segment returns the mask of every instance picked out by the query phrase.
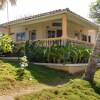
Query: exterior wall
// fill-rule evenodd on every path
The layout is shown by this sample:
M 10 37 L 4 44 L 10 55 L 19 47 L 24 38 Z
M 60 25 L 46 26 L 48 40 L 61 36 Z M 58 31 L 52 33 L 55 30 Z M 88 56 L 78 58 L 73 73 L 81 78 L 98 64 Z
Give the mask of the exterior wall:
M 36 30 L 36 39 L 40 39 L 47 38 L 47 31 L 50 30 L 57 31 L 58 30 L 62 30 L 62 26 L 52 26 L 52 22 L 57 22 L 61 23 L 63 21 L 61 19 L 57 19 L 59 20 L 47 21 L 40 23 L 32 24 L 20 27 L 12 28 L 11 29 L 11 33 L 15 33 L 12 35 L 11 36 L 13 41 L 16 42 L 16 34 L 20 32 L 25 32 L 26 34 L 25 42 L 27 40 L 29 40 L 29 32 L 33 30 Z M 86 27 L 84 27 L 74 22 L 68 20 L 68 25 L 67 26 L 68 32 L 66 33 L 68 36 L 69 37 L 75 39 L 75 31 L 77 34 L 77 31 L 80 35 L 78 40 L 81 40 L 81 36 L 82 34 L 86 35 L 91 36 L 91 39 L 92 43 L 95 43 L 96 35 L 96 31 L 92 30 L 93 31 L 90 30 Z
M 11 33 L 15 33 L 11 35 L 11 37 L 14 43 L 15 41 L 16 43 L 16 33 L 22 32 L 26 32 L 24 25 L 23 27 L 12 28 L 10 31 Z M 27 38 L 27 37 L 26 36 L 26 38 Z M 26 39 L 25 38 L 25 40 L 26 40 Z
M 93 30 L 89 30 L 88 33 L 89 36 L 91 36 L 91 40 L 93 41 L 90 42 L 95 43 L 96 42 L 96 38 L 98 33 L 96 32 L 98 31 Z
M 45 22 L 42 24 L 43 30 L 43 38 L 47 38 L 47 31 L 50 30 L 57 31 L 58 30 L 62 30 L 62 27 L 60 26 L 56 27 L 58 26 L 52 26 L 52 22 L 60 22 L 61 24 L 61 21 L 60 20 L 56 20 L 54 21 Z
M 81 40 L 81 35 L 91 36 L 91 43 L 95 43 L 97 34 L 97 31 L 95 30 L 90 29 L 86 27 L 84 27 L 78 24 L 71 21 L 68 21 L 68 28 L 67 26 L 68 30 L 68 37 L 74 38 L 75 40 L 75 31 L 77 33 L 78 31 L 79 35 L 80 33 L 79 40 Z M 88 40 L 87 39 L 87 41 L 88 41 Z
M 53 22 L 61 22 L 58 20 L 59 21 L 54 20 L 56 21 L 51 21 L 40 23 L 28 25 L 21 27 L 13 28 L 11 29 L 11 33 L 15 33 L 12 35 L 11 36 L 14 42 L 16 42 L 16 34 L 20 32 L 25 32 L 26 33 L 26 37 L 25 40 L 29 40 L 29 32 L 33 30 L 36 30 L 36 39 L 40 39 L 47 38 L 47 31 L 50 30 L 55 30 L 55 32 L 58 28 L 58 30 L 62 28 L 60 27 L 58 27 L 54 26 L 53 28 L 52 23 Z M 27 30 L 26 31 L 26 29 L 27 29 Z
M 5 34 L 7 33 L 7 28 L 0 28 L 0 33 Z
M 37 23 L 39 24 L 35 24 L 26 26 L 24 27 L 27 28 L 27 32 L 25 33 L 27 33 L 27 37 L 26 40 L 29 40 L 29 32 L 33 30 L 36 30 L 36 39 L 41 39 L 42 37 L 42 23 Z
M 75 38 L 75 31 L 77 33 L 78 32 L 80 34 L 84 34 L 85 36 L 88 32 L 88 30 L 82 26 L 76 23 L 69 21 L 68 22 L 68 36 L 72 38 Z M 81 31 L 83 32 L 80 32 Z

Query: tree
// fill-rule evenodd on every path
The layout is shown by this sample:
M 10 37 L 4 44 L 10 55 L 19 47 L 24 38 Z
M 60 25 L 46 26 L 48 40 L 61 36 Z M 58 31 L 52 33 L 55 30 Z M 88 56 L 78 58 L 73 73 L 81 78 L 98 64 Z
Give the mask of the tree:
M 96 0 L 96 2 L 92 2 L 90 5 L 90 12 L 89 17 L 93 19 L 94 19 L 94 21 L 100 24 L 100 0 Z
M 17 0 L 0 0 L 0 8 L 6 7 L 5 6 L 5 4 L 9 2 L 8 1 L 12 4 L 10 5 L 15 5 Z
M 88 65 L 82 78 L 83 79 L 89 81 L 91 83 L 93 83 L 94 77 L 95 72 L 97 67 L 97 62 L 98 56 L 100 53 L 100 32 L 99 30 L 96 42 L 92 53 L 89 59 L 88 64 Z M 100 0 L 96 0 L 96 2 L 92 2 L 90 6 L 90 17 L 94 19 L 97 23 L 100 23 Z
M 0 51 L 6 52 L 10 52 L 12 49 L 11 43 L 12 41 L 10 37 L 9 38 L 8 34 L 4 35 L 0 34 Z
M 100 32 L 99 30 L 98 34 L 95 46 L 94 47 L 93 51 L 89 59 L 88 65 L 82 78 L 83 79 L 89 81 L 91 83 L 93 83 L 94 76 L 97 66 L 97 60 L 98 56 L 100 53 Z
M 1 9 L 5 8 L 5 4 L 7 7 L 7 21 L 9 21 L 9 14 L 8 5 L 8 1 L 9 3 L 10 1 L 11 5 L 16 5 L 16 1 L 18 0 L 0 0 L 0 9 Z

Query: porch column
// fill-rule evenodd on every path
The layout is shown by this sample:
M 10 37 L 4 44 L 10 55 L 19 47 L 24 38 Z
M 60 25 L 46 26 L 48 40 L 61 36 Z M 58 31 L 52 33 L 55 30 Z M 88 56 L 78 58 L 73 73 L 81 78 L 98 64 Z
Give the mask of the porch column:
M 88 32 L 87 34 L 87 43 L 88 41 Z
M 81 31 L 79 34 L 79 40 L 81 40 Z
M 64 14 L 62 16 L 62 38 L 67 38 L 67 16 L 68 15 Z
M 88 37 L 89 33 L 88 35 L 89 31 L 88 28 L 86 33 L 87 39 L 87 43 L 88 41 Z

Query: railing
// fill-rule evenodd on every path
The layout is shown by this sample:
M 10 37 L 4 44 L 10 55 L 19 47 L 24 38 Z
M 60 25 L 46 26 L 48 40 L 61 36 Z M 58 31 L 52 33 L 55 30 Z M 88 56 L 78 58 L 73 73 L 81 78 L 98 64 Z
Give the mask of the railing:
M 70 42 L 72 46 L 77 45 L 83 45 L 87 47 L 93 47 L 94 45 L 95 44 L 91 43 L 85 41 L 77 40 L 70 38 L 48 38 L 44 39 L 34 40 L 34 42 L 38 42 L 44 46 L 48 46 L 48 47 L 53 45 L 55 43 L 62 46 L 65 46 L 68 41 Z
M 31 41 L 36 42 L 41 45 L 44 46 L 50 47 L 51 46 L 55 43 L 58 45 L 65 46 L 68 41 L 70 41 L 70 42 L 72 46 L 77 45 L 83 45 L 87 47 L 93 47 L 94 45 L 94 44 L 89 42 L 78 40 L 71 38 L 67 37 L 69 38 L 49 38 L 43 39 L 33 40 Z M 23 42 L 27 42 L 25 41 L 21 41 Z M 17 43 L 21 43 L 21 42 L 17 42 Z

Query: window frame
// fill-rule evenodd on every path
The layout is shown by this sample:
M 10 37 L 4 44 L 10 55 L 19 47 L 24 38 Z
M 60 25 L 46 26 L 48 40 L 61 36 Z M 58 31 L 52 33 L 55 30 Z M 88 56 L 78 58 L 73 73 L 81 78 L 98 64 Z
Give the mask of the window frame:
M 32 30 L 30 31 L 29 32 L 29 40 L 36 40 L 36 30 Z M 32 39 L 32 32 L 35 32 L 35 36 L 34 34 L 35 38 L 33 39 Z
M 25 41 L 26 35 L 26 33 L 24 32 L 18 32 L 16 36 L 16 40 L 19 41 Z M 20 39 L 18 39 L 18 34 L 20 37 Z M 24 33 L 24 38 L 23 36 Z M 22 34 L 22 35 L 21 36 L 21 34 Z
M 91 36 L 88 36 L 88 42 L 92 43 L 91 42 Z
M 82 41 L 87 41 L 87 35 L 82 34 L 81 36 L 82 40 L 81 38 Z M 83 38 L 82 39 L 82 37 L 83 37 Z
M 56 30 L 47 30 L 47 38 L 51 38 L 55 38 L 57 34 L 56 35 Z M 55 37 L 53 37 L 53 33 L 52 35 L 53 31 L 55 33 L 54 36 Z M 49 32 L 51 32 L 50 37 L 49 36 Z

